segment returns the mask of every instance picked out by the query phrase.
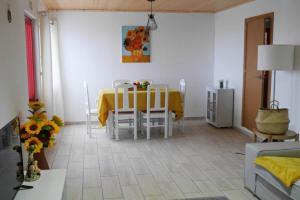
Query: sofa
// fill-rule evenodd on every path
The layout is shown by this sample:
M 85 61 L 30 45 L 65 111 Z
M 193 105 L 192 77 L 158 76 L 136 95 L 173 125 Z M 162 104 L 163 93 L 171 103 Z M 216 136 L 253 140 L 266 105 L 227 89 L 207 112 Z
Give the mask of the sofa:
M 245 163 L 244 182 L 245 188 L 251 192 L 257 197 L 262 200 L 300 200 L 300 179 L 292 185 L 292 187 L 288 188 L 279 182 L 274 176 L 264 169 L 260 167 L 255 165 L 254 162 L 257 156 L 275 156 L 296 157 L 300 157 L 300 142 L 275 142 L 271 143 L 252 143 L 246 144 L 245 155 Z

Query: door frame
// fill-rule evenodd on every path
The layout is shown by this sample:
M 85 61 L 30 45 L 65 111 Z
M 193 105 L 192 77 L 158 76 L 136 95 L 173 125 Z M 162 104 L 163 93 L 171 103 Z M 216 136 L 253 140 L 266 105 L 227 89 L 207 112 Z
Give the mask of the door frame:
M 244 51 L 243 70 L 243 88 L 242 107 L 242 117 L 241 124 L 243 128 L 244 126 L 244 115 L 245 97 L 245 92 L 246 78 L 245 80 L 246 72 L 246 66 L 247 48 L 247 23 L 254 20 L 261 18 L 270 18 L 272 19 L 271 26 L 271 33 L 270 44 L 273 44 L 274 25 L 274 12 L 269 12 L 271 13 L 268 13 L 252 17 L 248 18 L 245 19 L 244 26 Z M 267 100 L 269 103 L 271 96 L 271 85 L 272 73 L 269 72 L 267 76 L 268 80 L 268 89 Z M 262 82 L 262 87 L 264 87 L 263 83 Z M 262 75 L 263 77 L 263 73 L 262 71 Z

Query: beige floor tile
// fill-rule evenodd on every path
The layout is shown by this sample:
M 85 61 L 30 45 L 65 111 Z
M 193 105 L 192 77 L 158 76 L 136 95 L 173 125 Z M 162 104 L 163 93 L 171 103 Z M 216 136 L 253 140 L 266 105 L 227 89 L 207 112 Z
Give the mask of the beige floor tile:
M 138 184 L 135 173 L 133 171 L 131 168 L 131 166 L 125 165 L 121 165 L 117 167 L 117 172 L 119 177 L 120 183 L 123 186 L 131 185 L 135 185 Z
M 218 190 L 223 191 L 233 190 L 233 189 L 230 183 L 228 183 L 226 179 L 221 175 L 223 174 L 219 174 L 217 170 L 207 170 L 206 172 L 205 170 L 205 175 L 207 176 L 209 180 L 213 182 L 214 184 L 218 189 Z
M 123 198 L 122 192 L 121 190 L 119 181 L 118 176 L 115 176 L 111 177 L 101 177 L 101 179 L 103 194 L 104 198 Z
M 171 176 L 174 181 L 178 186 L 183 193 L 195 193 L 199 192 L 199 190 L 194 182 L 187 176 L 182 173 L 175 173 L 173 172 L 169 174 L 171 175 Z
M 100 187 L 96 187 L 94 188 L 84 188 L 83 191 L 83 200 L 102 200 L 103 198 L 102 193 L 102 189 Z
M 68 179 L 67 177 L 66 181 L 65 192 L 65 200 L 81 200 L 82 198 L 82 178 L 72 178 Z
M 67 174 L 67 178 L 82 178 L 83 176 L 83 162 L 70 162 L 68 163 Z
M 110 159 L 106 160 L 100 160 L 100 172 L 101 176 L 113 176 L 117 175 L 116 169 L 115 166 L 114 161 Z
M 99 166 L 98 162 L 98 158 L 97 155 L 85 155 L 84 158 L 84 168 L 98 168 Z
M 159 188 L 157 183 L 155 181 L 153 176 L 151 175 L 137 175 L 138 182 L 145 197 L 146 196 L 155 196 L 162 195 L 160 188 Z
M 217 186 L 212 183 L 214 182 L 209 181 L 197 181 L 196 183 L 201 192 L 204 196 L 217 196 L 222 195 L 222 192 L 216 187 Z
M 155 179 L 155 181 L 159 183 L 170 182 L 172 181 L 172 179 L 169 174 L 167 169 L 164 167 L 162 167 L 164 166 L 160 164 L 158 165 L 150 165 L 149 167 L 151 172 Z
M 81 150 L 75 149 L 77 150 L 72 150 L 70 156 L 70 162 L 83 162 L 83 157 L 84 159 L 83 154 L 83 150 Z
M 184 196 L 180 190 L 174 182 L 170 182 L 172 183 L 160 183 L 159 186 L 166 199 L 180 199 L 184 198 Z
M 122 152 L 122 153 L 117 152 L 119 153 L 113 153 L 113 158 L 115 165 L 115 166 L 126 165 L 130 165 L 130 162 L 126 153 Z
M 201 170 L 198 168 L 197 167 L 197 166 L 192 163 L 182 163 L 181 166 L 183 170 L 183 171 L 191 180 L 195 181 L 208 180 L 207 176 L 205 176 L 205 171 Z
M 86 168 L 85 167 L 84 172 L 83 187 L 97 187 L 101 185 L 100 174 L 99 169 L 97 168 Z
M 133 169 L 135 174 L 149 174 L 151 173 L 144 159 L 142 158 L 130 158 L 130 160 L 132 168 Z
M 93 144 L 85 145 L 85 154 L 90 155 L 96 155 L 97 153 L 97 143 L 91 143 Z
M 122 186 L 122 190 L 124 195 L 124 199 L 127 200 L 143 200 L 144 198 L 144 197 L 138 185 L 130 185 L 126 186 Z
M 230 184 L 233 189 L 240 189 L 244 188 L 244 179 L 242 178 L 226 178 L 227 182 Z
M 145 200 L 165 200 L 167 199 L 163 196 L 147 196 L 146 195 Z

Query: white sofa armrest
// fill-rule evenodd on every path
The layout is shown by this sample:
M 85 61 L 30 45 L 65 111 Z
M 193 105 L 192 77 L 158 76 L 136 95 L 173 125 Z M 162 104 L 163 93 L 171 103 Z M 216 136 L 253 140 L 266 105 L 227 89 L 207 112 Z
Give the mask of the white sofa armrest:
M 299 153 L 300 147 L 300 142 L 275 142 L 273 143 L 252 143 L 246 144 L 245 155 L 245 164 L 244 179 L 245 187 L 251 191 L 254 192 L 255 188 L 255 184 L 256 168 L 254 161 L 258 155 L 266 155 L 289 156 L 300 157 Z

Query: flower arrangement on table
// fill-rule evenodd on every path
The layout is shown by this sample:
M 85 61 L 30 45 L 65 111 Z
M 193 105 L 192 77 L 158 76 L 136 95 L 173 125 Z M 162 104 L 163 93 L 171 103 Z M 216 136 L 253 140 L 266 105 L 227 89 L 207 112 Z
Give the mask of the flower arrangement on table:
M 148 85 L 149 85 L 151 84 L 147 81 L 143 81 L 142 83 L 138 81 L 137 81 L 132 84 L 136 85 L 137 89 L 140 90 L 138 89 L 143 90 L 147 90 Z
M 20 128 L 20 132 L 21 142 L 25 144 L 25 148 L 28 152 L 28 164 L 27 171 L 25 179 L 28 181 L 33 181 L 39 179 L 40 175 L 37 161 L 34 160 L 34 154 L 41 152 L 42 148 L 52 147 L 54 144 L 56 135 L 60 132 L 60 127 L 64 125 L 63 121 L 59 117 L 54 115 L 52 119 L 48 119 L 47 115 L 45 110 L 41 110 L 44 108 L 44 103 L 37 101 L 31 101 L 28 105 L 30 109 L 28 110 L 31 114 L 28 119 Z

